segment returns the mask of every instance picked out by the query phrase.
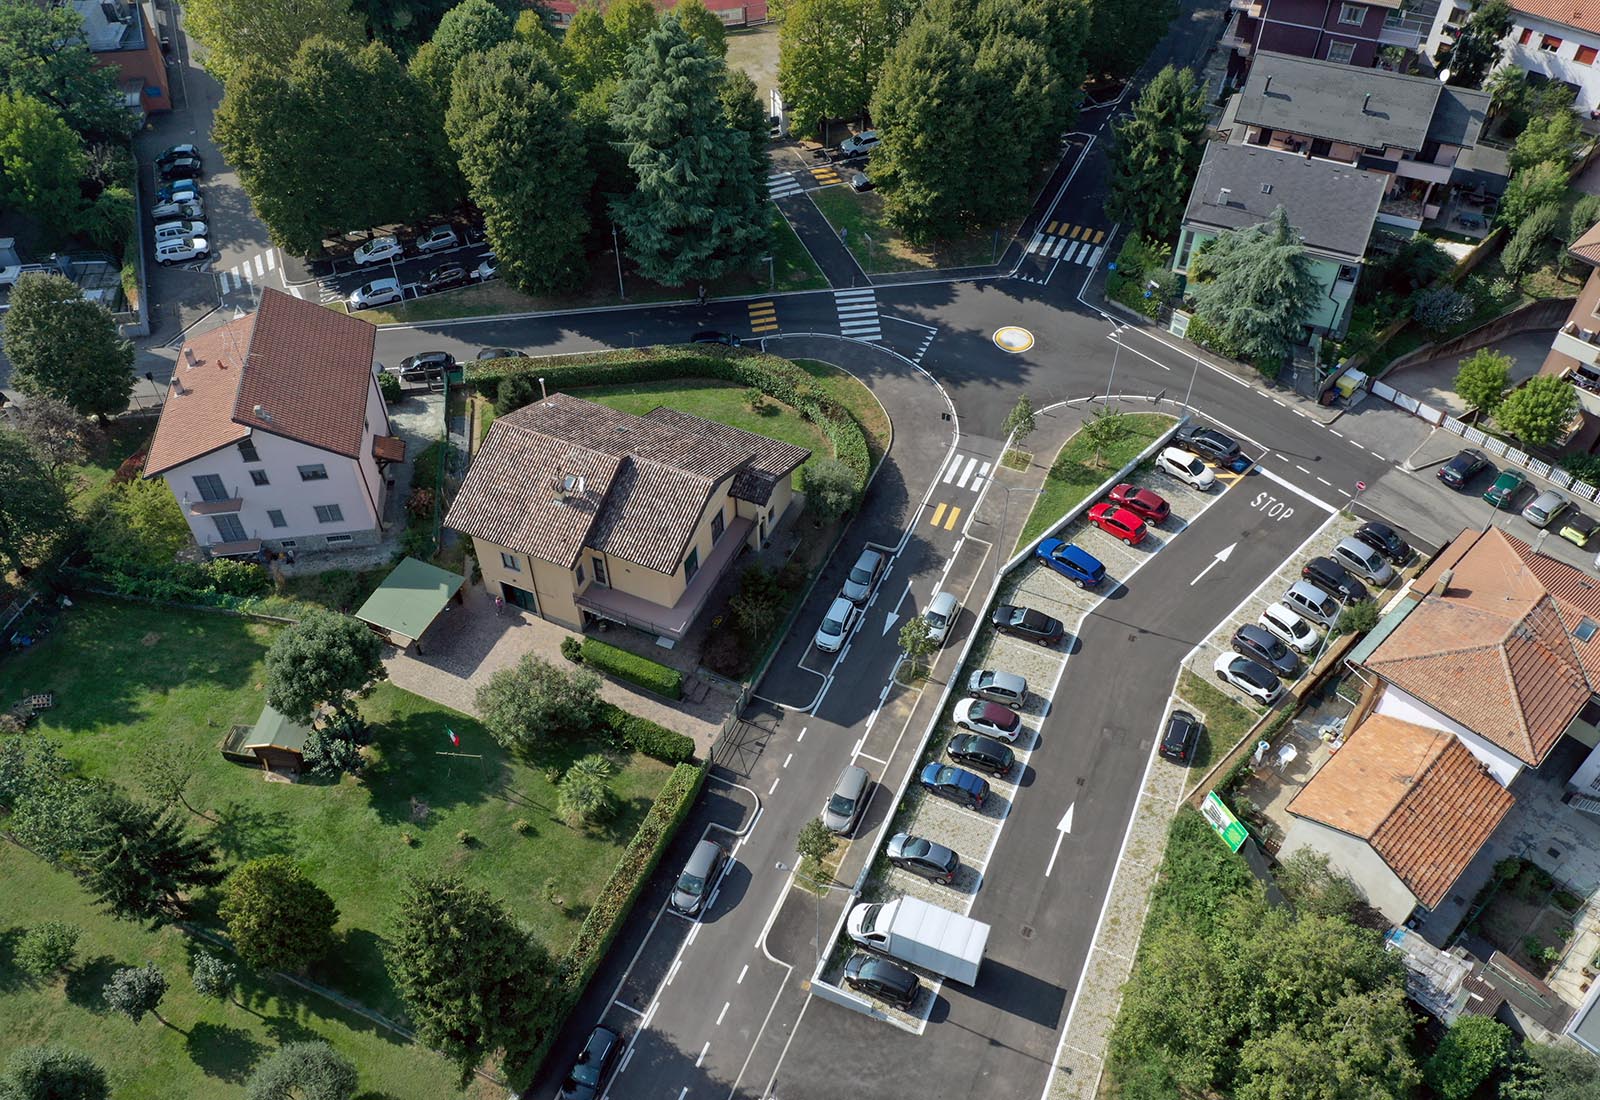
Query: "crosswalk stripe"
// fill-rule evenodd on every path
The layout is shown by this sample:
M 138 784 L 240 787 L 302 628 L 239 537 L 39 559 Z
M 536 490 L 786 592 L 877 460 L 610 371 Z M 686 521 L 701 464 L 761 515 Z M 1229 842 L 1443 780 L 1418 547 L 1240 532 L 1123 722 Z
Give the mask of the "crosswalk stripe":
M 951 482 L 962 463 L 963 456 L 957 452 L 953 457 L 942 481 L 947 484 Z
M 1081 242 L 1074 242 L 1071 247 L 1067 259 L 1068 263 L 1076 263 L 1079 256 L 1087 247 Z
M 254 259 L 255 273 L 256 277 L 264 277 L 265 271 L 264 264 L 264 260 L 262 256 L 258 254 Z
M 876 303 L 871 304 L 851 305 L 841 304 L 836 308 L 841 317 L 867 315 L 875 314 L 877 310 Z
M 834 292 L 835 300 L 842 301 L 869 299 L 875 299 L 875 288 L 870 288 L 861 289 L 839 290 Z
M 1052 248 L 1045 253 L 1046 258 L 1053 259 L 1057 258 L 1064 250 L 1070 242 L 1067 238 L 1059 238 L 1055 240 Z
M 1097 245 L 1101 243 L 1105 236 L 1106 231 L 1102 229 L 1097 231 L 1093 240 L 1093 243 L 1097 244 Z
M 869 332 L 876 333 L 881 332 L 879 324 L 875 321 L 841 322 L 841 332 L 846 335 L 852 335 Z
M 1082 228 L 1081 226 L 1073 225 L 1069 234 L 1070 239 L 1077 239 Z
M 294 296 L 303 300 L 304 296 L 299 287 L 291 285 L 289 289 Z
M 276 270 L 275 249 L 269 249 L 265 254 L 265 261 L 267 270 Z
M 1057 227 L 1060 223 L 1057 221 L 1051 221 L 1045 232 L 1049 234 L 1055 234 Z
M 1097 267 L 1104 252 L 1104 247 L 1096 247 L 1087 261 L 1087 265 L 1091 267 Z
M 763 333 L 778 330 L 780 326 L 776 322 L 767 324 L 752 325 L 752 333 Z
M 963 472 L 958 479 L 956 483 L 958 488 L 965 488 L 970 477 L 978 462 L 978 458 L 974 457 L 969 459 Z

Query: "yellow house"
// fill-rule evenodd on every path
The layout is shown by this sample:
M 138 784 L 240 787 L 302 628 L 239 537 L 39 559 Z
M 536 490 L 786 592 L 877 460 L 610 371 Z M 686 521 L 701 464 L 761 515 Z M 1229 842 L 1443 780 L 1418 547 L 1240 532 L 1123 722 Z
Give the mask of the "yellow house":
M 445 519 L 446 526 L 472 538 L 487 589 L 512 604 L 576 630 L 592 618 L 616 621 L 676 641 L 684 636 L 718 579 L 744 548 L 758 548 L 791 502 L 791 473 L 810 456 L 805 449 L 661 407 L 639 417 L 558 392 L 494 421 Z

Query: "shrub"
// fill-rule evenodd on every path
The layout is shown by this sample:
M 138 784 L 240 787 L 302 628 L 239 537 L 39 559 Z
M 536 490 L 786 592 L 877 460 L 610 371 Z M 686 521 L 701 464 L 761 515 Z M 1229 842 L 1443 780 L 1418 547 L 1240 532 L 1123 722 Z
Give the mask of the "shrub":
M 616 799 L 608 784 L 614 770 L 609 760 L 602 754 L 591 754 L 578 759 L 567 771 L 557 788 L 557 807 L 561 816 L 570 825 L 588 825 L 607 819 L 616 811 Z
M 724 630 L 715 633 L 704 646 L 702 653 L 702 664 L 721 676 L 736 680 L 742 678 L 747 671 L 751 655 L 744 640 L 737 631 Z
M 219 911 L 239 955 L 247 964 L 259 969 L 297 970 L 327 955 L 333 946 L 333 929 L 339 916 L 333 900 L 286 855 L 273 855 L 247 862 L 230 875 L 224 887 L 224 899 Z
M 533 375 L 524 373 L 506 375 L 498 385 L 495 406 L 496 417 L 506 415 L 531 403 L 538 395 L 538 387 Z
M 1600 455 L 1583 454 L 1562 456 L 1558 464 L 1574 477 L 1591 485 L 1600 484 Z
M 803 470 L 803 490 L 806 496 L 806 508 L 822 523 L 827 524 L 839 519 L 858 502 L 857 489 L 852 471 L 844 464 L 834 460 L 822 459 L 814 461 Z
M 228 995 L 237 978 L 237 969 L 234 963 L 224 958 L 202 950 L 195 956 L 191 970 L 191 979 L 195 989 L 202 996 L 220 1000 Z
M 457 831 L 456 839 L 459 844 L 465 847 L 472 847 L 475 843 L 475 838 L 471 832 L 465 829 Z
M 517 665 L 497 671 L 476 690 L 475 702 L 485 724 L 502 748 L 526 750 L 551 741 L 587 736 L 601 720 L 600 679 L 593 673 L 583 669 L 568 670 L 527 654 Z
M 1442 286 L 1419 291 L 1413 298 L 1413 317 L 1431 332 L 1438 333 L 1457 325 L 1471 316 L 1473 307 L 1470 298 L 1452 287 Z
M 435 509 L 436 495 L 433 490 L 424 486 L 413 487 L 405 500 L 405 507 L 408 515 L 414 520 L 431 520 Z
M 31 927 L 22 935 L 13 952 L 13 960 L 19 968 L 36 979 L 46 979 L 69 968 L 73 962 L 81 930 L 73 925 L 57 921 L 47 921 Z
M 560 641 L 560 651 L 563 657 L 573 663 L 582 663 L 583 658 L 582 651 L 582 642 L 575 636 L 567 635 Z
M 513 824 L 513 831 L 522 836 L 526 836 L 533 835 L 536 831 L 533 823 L 527 819 L 518 819 Z
M 1511 1033 L 1506 1026 L 1488 1016 L 1463 1015 L 1449 1030 L 1423 1068 L 1424 1081 L 1441 1100 L 1466 1100 L 1476 1092 L 1481 1084 L 1505 1065 L 1511 1054 Z
M 695 756 L 695 744 L 691 737 L 666 728 L 650 720 L 631 713 L 603 700 L 600 705 L 600 719 L 622 744 L 645 755 L 673 765 L 691 762 Z
M 286 1043 L 256 1068 L 247 1085 L 246 1100 L 348 1100 L 355 1095 L 359 1082 L 358 1070 L 350 1061 L 322 1040 Z
M 682 673 L 665 665 L 600 641 L 592 637 L 586 637 L 581 644 L 581 655 L 584 664 L 640 686 L 665 697 L 675 700 L 682 698 Z
M 1520 224 L 1503 251 L 1501 258 L 1502 267 L 1514 278 L 1519 278 L 1537 265 L 1547 245 L 1556 234 L 1561 216 L 1560 202 L 1549 202 L 1532 211 Z
M 1377 604 L 1371 600 L 1364 600 L 1346 606 L 1341 612 L 1337 620 L 1334 631 L 1335 635 L 1363 633 L 1373 628 L 1378 622 L 1380 614 Z
M 377 379 L 381 397 L 386 404 L 393 404 L 402 399 L 402 386 L 398 376 L 389 372 L 385 371 L 378 374 Z
M 268 595 L 272 590 L 272 581 L 264 568 L 257 563 L 226 559 L 216 559 L 203 563 L 200 567 L 212 590 L 224 595 L 239 597 L 252 597 Z
M 141 448 L 131 455 L 120 464 L 112 479 L 112 484 L 124 484 L 132 481 L 141 475 L 147 456 L 147 449 Z

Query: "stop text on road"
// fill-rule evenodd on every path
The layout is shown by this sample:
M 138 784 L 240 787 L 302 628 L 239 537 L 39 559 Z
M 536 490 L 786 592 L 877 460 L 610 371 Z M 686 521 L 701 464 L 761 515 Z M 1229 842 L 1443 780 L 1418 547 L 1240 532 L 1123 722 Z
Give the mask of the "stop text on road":
M 1264 492 L 1258 492 L 1252 502 L 1253 507 L 1264 512 L 1271 518 L 1280 521 L 1290 518 L 1294 513 L 1294 508 L 1285 501 L 1271 494 Z

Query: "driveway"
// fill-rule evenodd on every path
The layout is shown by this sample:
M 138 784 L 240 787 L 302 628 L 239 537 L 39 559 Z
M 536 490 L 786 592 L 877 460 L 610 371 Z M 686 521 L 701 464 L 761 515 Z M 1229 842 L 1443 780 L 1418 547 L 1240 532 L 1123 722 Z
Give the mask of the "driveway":
M 1458 354 L 1405 367 L 1382 377 L 1384 382 L 1434 408 L 1442 408 L 1459 419 L 1468 408 L 1454 392 L 1454 379 L 1463 356 Z M 1510 377 L 1512 387 L 1537 374 L 1550 350 L 1555 329 L 1545 329 L 1510 336 L 1488 347 L 1492 350 L 1511 356 L 1513 360 Z

